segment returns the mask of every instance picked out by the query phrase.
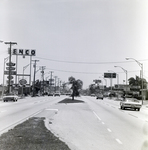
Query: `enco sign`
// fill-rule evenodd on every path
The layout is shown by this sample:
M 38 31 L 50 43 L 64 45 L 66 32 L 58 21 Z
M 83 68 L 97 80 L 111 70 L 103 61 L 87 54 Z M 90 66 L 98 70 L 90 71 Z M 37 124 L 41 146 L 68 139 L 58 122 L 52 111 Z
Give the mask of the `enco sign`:
M 36 55 L 36 51 L 35 50 L 23 49 L 13 49 L 13 50 L 12 54 L 15 55 L 20 55 L 31 56 L 35 56 Z

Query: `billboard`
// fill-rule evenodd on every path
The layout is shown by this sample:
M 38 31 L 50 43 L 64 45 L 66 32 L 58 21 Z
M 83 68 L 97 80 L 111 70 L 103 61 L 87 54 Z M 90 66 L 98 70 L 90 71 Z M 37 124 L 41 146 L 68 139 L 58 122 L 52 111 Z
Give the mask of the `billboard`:
M 35 56 L 36 54 L 36 50 L 31 49 L 33 50 L 27 49 L 13 49 L 12 54 L 13 55 L 18 55 L 31 56 Z
M 116 78 L 116 73 L 104 73 L 104 78 Z

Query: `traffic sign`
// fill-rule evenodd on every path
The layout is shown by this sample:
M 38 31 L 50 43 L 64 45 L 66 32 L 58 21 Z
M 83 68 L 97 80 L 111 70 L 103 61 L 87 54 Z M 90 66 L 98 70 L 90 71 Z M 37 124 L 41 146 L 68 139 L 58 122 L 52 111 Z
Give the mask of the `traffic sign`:
M 11 63 L 6 63 L 7 66 L 15 66 L 15 63 L 9 62 Z
M 13 76 L 7 76 L 8 79 L 13 79 Z
M 16 71 L 10 71 L 10 75 L 16 75 Z M 4 73 L 5 75 L 9 75 L 9 71 L 4 71 Z
M 11 67 L 6 67 L 7 70 L 15 70 L 15 67 L 9 66 Z

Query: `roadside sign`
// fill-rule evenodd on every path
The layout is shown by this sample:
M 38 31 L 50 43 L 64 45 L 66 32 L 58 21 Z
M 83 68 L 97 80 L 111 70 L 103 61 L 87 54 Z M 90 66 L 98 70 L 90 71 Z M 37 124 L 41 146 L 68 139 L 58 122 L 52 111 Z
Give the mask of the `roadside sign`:
M 15 63 L 9 62 L 11 63 L 6 63 L 7 66 L 15 66 Z
M 13 79 L 13 76 L 7 76 L 8 79 Z
M 54 79 L 49 79 L 50 82 L 54 81 Z
M 24 79 L 22 79 L 18 82 L 22 85 L 24 85 L 28 82 Z
M 14 81 L 12 80 L 10 80 L 10 84 L 14 84 Z M 7 80 L 7 84 L 9 84 L 9 80 Z
M 10 75 L 16 75 L 16 71 L 10 71 Z M 4 71 L 4 73 L 5 75 L 9 75 L 9 71 Z
M 116 78 L 116 73 L 104 73 L 104 78 Z
M 15 67 L 11 67 L 10 65 L 10 67 L 6 67 L 7 70 L 11 69 L 9 70 L 15 70 Z

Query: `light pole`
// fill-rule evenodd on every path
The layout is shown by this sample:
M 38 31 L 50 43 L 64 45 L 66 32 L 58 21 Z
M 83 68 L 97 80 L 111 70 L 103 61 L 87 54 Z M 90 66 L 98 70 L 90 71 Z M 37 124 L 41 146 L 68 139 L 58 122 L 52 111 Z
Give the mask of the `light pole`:
M 31 64 L 29 64 L 23 67 L 23 80 L 24 78 L 24 73 L 25 69 Z M 23 96 L 23 92 L 24 88 L 23 90 L 24 86 L 23 88 L 24 84 L 23 83 L 22 88 L 22 98 Z M 31 86 L 31 85 L 30 84 L 30 86 Z
M 127 70 L 126 70 L 120 66 L 115 66 L 113 67 L 118 67 L 122 69 L 126 74 L 126 93 L 127 91 L 127 77 L 128 79 L 127 74 Z
M 142 105 L 143 103 L 143 64 L 136 60 L 137 59 L 131 58 L 126 58 L 126 60 L 132 59 L 133 60 L 137 62 L 137 63 L 141 68 L 141 74 L 142 86 Z
M 5 75 L 4 74 L 5 68 L 5 64 L 8 60 L 9 57 L 5 58 L 4 57 L 4 62 L 3 75 L 3 83 L 2 94 L 2 98 L 4 94 L 4 79 Z
M 106 88 L 107 86 L 107 80 L 104 78 L 99 76 L 99 78 L 103 78 L 105 82 Z

